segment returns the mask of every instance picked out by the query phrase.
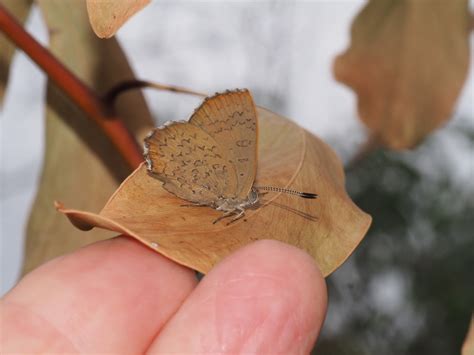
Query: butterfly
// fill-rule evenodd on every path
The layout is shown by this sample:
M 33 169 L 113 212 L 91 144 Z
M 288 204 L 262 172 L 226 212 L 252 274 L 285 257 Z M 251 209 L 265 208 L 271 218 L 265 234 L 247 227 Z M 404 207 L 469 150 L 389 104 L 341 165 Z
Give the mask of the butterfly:
M 306 198 L 317 198 L 315 194 L 268 186 L 258 187 L 254 186 L 257 168 L 258 122 L 256 108 L 249 90 L 245 89 L 236 89 L 208 97 L 194 112 L 188 121 L 169 121 L 152 131 L 144 140 L 144 157 L 149 174 L 163 182 L 163 188 L 180 198 L 190 202 L 192 206 L 208 206 L 224 213 L 212 223 L 233 215 L 231 223 L 245 216 L 245 209 L 259 205 L 260 196 L 269 191 L 284 192 Z

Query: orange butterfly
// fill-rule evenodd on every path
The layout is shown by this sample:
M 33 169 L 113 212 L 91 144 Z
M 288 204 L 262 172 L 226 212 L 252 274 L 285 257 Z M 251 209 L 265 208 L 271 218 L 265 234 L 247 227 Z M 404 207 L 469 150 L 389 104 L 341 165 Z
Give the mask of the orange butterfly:
M 144 155 L 148 171 L 163 182 L 163 186 L 166 190 L 183 199 L 192 202 L 192 206 L 208 206 L 224 213 L 215 223 L 223 218 L 235 215 L 229 224 L 244 216 L 246 208 L 258 205 L 260 195 L 259 190 L 283 192 L 306 198 L 317 198 L 316 194 L 300 192 L 292 190 L 273 187 L 254 187 L 257 165 L 258 124 L 256 109 L 250 92 L 245 89 L 224 92 L 205 99 L 188 121 L 167 122 L 153 131 L 146 137 L 144 145 Z

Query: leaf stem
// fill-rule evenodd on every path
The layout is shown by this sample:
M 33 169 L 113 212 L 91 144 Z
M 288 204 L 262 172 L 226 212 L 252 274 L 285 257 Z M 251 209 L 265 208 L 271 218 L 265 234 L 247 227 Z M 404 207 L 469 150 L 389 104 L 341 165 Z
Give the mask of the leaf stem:
M 133 79 L 125 81 L 119 83 L 113 87 L 103 96 L 103 100 L 111 106 L 113 105 L 118 96 L 124 92 L 134 89 L 149 88 L 173 92 L 204 97 L 208 96 L 207 94 L 201 93 L 188 89 L 181 87 L 169 85 L 162 84 L 141 80 L 136 79 Z
M 20 48 L 39 66 L 45 71 L 51 81 L 55 83 L 74 103 L 86 113 L 91 120 L 99 126 L 131 168 L 134 169 L 143 161 L 141 150 L 132 134 L 126 127 L 121 119 L 107 103 L 94 91 L 60 62 L 54 55 L 35 40 L 14 18 L 0 3 L 0 30 L 14 43 Z

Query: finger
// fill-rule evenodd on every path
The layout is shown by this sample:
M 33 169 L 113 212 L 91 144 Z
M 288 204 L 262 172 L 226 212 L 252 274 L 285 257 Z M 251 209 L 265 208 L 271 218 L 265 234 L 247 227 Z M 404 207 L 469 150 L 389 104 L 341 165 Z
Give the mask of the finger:
M 153 343 L 148 352 L 153 353 L 272 353 L 308 353 L 312 347 L 325 316 L 327 297 L 324 279 L 312 259 L 304 252 L 294 247 L 275 241 L 260 241 L 243 248 L 223 261 L 206 276 L 164 328 Z
M 37 269 L 25 277 L 2 301 L 2 341 L 3 351 L 16 353 L 57 352 L 107 353 L 140 353 L 144 351 L 158 332 L 196 285 L 196 280 L 193 272 L 174 263 L 130 238 L 120 237 L 91 245 L 66 256 L 58 258 Z

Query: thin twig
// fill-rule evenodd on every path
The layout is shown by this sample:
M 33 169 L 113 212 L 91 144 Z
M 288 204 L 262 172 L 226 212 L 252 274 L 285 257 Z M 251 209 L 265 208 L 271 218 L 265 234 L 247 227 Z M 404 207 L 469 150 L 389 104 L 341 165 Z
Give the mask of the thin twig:
M 4 7 L 0 4 L 0 30 L 45 71 L 51 81 L 55 83 L 73 102 L 87 114 L 90 119 L 100 127 L 132 169 L 135 169 L 143 160 L 141 150 L 132 134 L 126 127 L 120 117 L 116 115 L 114 111 L 102 98 L 62 64 L 52 53 L 40 44 L 28 33 L 24 29 Z
M 207 96 L 206 94 L 197 92 L 192 90 L 181 87 L 156 83 L 142 80 L 133 79 L 118 83 L 117 85 L 113 87 L 104 95 L 103 100 L 113 107 L 113 105 L 118 96 L 124 92 L 134 89 L 147 88 L 152 88 L 160 90 L 192 95 L 203 97 Z

